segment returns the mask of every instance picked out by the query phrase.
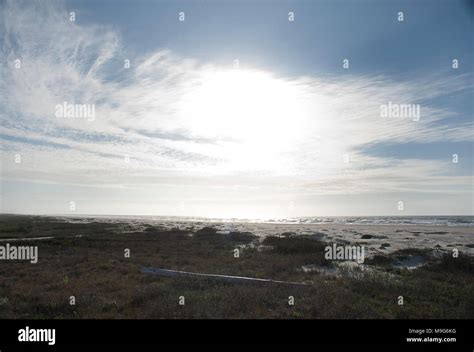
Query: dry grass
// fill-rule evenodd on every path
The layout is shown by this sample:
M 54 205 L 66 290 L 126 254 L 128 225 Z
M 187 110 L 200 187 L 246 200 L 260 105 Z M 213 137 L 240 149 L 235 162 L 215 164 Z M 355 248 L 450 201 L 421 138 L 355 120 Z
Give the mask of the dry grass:
M 259 251 L 257 247 L 244 247 L 239 258 L 234 258 L 232 249 L 255 240 L 254 235 L 246 233 L 218 234 L 212 229 L 195 232 L 177 230 L 167 231 L 157 227 L 149 227 L 145 232 L 117 233 L 127 224 L 69 224 L 42 217 L 21 217 L 3 215 L 0 224 L 0 237 L 55 236 L 56 239 L 25 243 L 39 245 L 39 262 L 33 265 L 28 262 L 0 261 L 0 318 L 429 318 L 474 318 L 474 264 L 472 258 L 466 257 L 455 259 L 444 257 L 435 263 L 414 271 L 387 269 L 392 275 L 378 273 L 366 274 L 362 278 L 344 277 L 326 277 L 314 272 L 305 273 L 299 270 L 303 264 L 331 265 L 324 260 L 324 243 L 305 237 L 271 237 L 264 240 L 267 250 Z M 267 278 L 279 280 L 312 282 L 304 287 L 273 284 L 233 284 L 193 278 L 164 278 L 140 273 L 143 267 L 165 268 L 190 271 Z M 76 296 L 76 306 L 69 305 L 69 296 Z M 295 296 L 295 306 L 288 305 L 288 296 Z M 399 306 L 396 299 L 404 295 L 405 305 Z M 185 307 L 178 304 L 179 296 L 185 296 Z M 124 258 L 125 248 L 130 249 L 131 258 Z

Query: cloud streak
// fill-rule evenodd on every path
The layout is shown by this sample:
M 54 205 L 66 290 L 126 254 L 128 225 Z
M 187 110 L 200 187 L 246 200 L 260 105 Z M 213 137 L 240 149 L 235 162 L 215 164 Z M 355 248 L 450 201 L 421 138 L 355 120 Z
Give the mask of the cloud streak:
M 205 100 L 199 111 L 188 101 L 221 72 L 231 72 L 232 68 L 185 58 L 169 50 L 159 49 L 153 53 L 133 58 L 129 69 L 123 67 L 125 56 L 119 32 L 103 26 L 70 22 L 65 8 L 60 4 L 7 1 L 0 10 L 5 18 L 1 60 L 0 111 L 2 143 L 2 179 L 78 185 L 145 188 L 158 184 L 186 184 L 204 187 L 237 185 L 251 189 L 269 187 L 295 194 L 319 194 L 439 190 L 454 182 L 466 191 L 473 179 L 469 177 L 441 177 L 436 175 L 440 169 L 450 167 L 450 160 L 433 160 L 384 158 L 366 154 L 365 148 L 383 143 L 404 143 L 461 142 L 474 140 L 472 123 L 455 122 L 459 114 L 448 107 L 437 106 L 433 101 L 454 94 L 465 94 L 472 89 L 472 76 L 468 74 L 454 76 L 449 73 L 428 77 L 398 80 L 382 75 L 355 76 L 351 75 L 288 77 L 255 67 L 243 70 L 273 87 L 279 98 L 271 101 L 261 115 L 245 121 L 245 131 L 229 130 L 228 125 L 239 122 L 224 120 L 233 110 L 215 106 L 219 101 Z M 54 116 L 54 107 L 65 102 L 96 105 L 95 121 L 81 119 L 59 119 Z M 380 117 L 380 105 L 388 103 L 421 104 L 421 121 Z M 280 121 L 264 113 L 288 109 L 288 99 L 298 106 L 296 111 L 290 110 Z M 208 116 L 208 108 L 223 119 L 210 128 L 200 122 Z M 14 154 L 21 154 L 24 160 L 20 165 L 14 162 Z M 242 82 L 245 89 L 251 89 L 252 77 Z M 254 108 L 237 106 L 244 114 Z M 267 99 L 265 92 L 258 93 L 257 99 Z M 292 138 L 282 132 L 290 130 L 296 133 Z M 14 67 L 16 59 L 22 60 L 20 69 Z

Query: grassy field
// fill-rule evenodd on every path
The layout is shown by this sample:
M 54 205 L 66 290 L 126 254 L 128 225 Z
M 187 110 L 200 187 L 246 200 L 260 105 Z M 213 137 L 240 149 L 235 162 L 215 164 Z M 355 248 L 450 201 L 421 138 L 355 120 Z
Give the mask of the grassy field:
M 429 251 L 399 251 L 388 256 L 380 256 L 368 259 L 365 266 L 374 270 L 345 272 L 340 270 L 338 275 L 324 275 L 319 272 L 301 270 L 302 266 L 312 265 L 322 268 L 332 268 L 335 264 L 324 259 L 324 249 L 327 244 L 308 236 L 272 236 L 260 242 L 253 234 L 235 232 L 224 236 L 211 228 L 180 230 L 171 230 L 158 226 L 146 225 L 144 231 L 136 231 L 125 222 L 70 223 L 46 217 L 0 215 L 0 239 L 51 236 L 56 238 L 42 241 L 11 241 L 9 245 L 39 245 L 39 261 L 36 265 L 25 261 L 0 260 L 0 318 L 262 318 L 474 318 L 474 258 L 462 255 L 457 258 L 447 255 L 435 255 Z M 204 278 L 168 278 L 142 273 L 142 268 L 163 268 L 217 274 L 245 276 L 308 283 L 304 286 L 269 283 L 227 283 Z M 429 259 L 429 263 L 415 271 L 392 266 L 394 259 L 418 254 Z M 240 248 L 240 258 L 234 258 L 234 248 Z M 184 306 L 178 304 L 180 295 L 185 298 Z M 124 256 L 125 249 L 130 249 L 130 259 Z M 75 296 L 75 305 L 70 305 L 70 296 Z M 289 296 L 294 296 L 294 305 L 289 304 Z M 403 305 L 398 304 L 399 296 L 403 296 Z

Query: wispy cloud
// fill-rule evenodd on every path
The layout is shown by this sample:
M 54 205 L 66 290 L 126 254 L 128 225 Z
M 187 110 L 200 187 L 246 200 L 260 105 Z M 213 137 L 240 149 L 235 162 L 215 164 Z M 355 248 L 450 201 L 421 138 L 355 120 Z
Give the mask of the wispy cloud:
M 386 143 L 403 143 L 460 142 L 473 140 L 473 123 L 455 123 L 458 112 L 432 103 L 439 98 L 472 90 L 472 76 L 446 73 L 429 77 L 398 80 L 381 75 L 359 76 L 355 75 L 288 77 L 254 67 L 241 70 L 250 73 L 242 87 L 252 89 L 252 76 L 269 83 L 277 97 L 273 99 L 264 91 L 254 93 L 269 107 L 256 116 L 244 116 L 238 121 L 225 120 L 233 107 L 224 107 L 208 97 L 198 106 L 193 102 L 208 82 L 221 72 L 230 72 L 233 68 L 199 62 L 162 49 L 150 54 L 128 58 L 121 45 L 120 33 L 108 27 L 70 22 L 65 8 L 59 3 L 7 1 L 1 8 L 4 22 L 1 62 L 0 110 L 3 158 L 2 178 L 67 184 L 148 187 L 156 182 L 199 185 L 233 185 L 284 188 L 292 192 L 336 193 L 438 190 L 453 182 L 468 186 L 472 179 L 468 177 L 440 177 L 436 171 L 450 166 L 450 160 L 433 160 L 384 158 L 366 154 L 366 147 Z M 58 119 L 54 114 L 55 106 L 64 102 L 95 105 L 96 119 Z M 385 118 L 380 116 L 380 106 L 389 102 L 400 104 L 421 104 L 420 121 L 403 118 Z M 223 116 L 221 121 L 205 120 L 210 108 L 214 116 Z M 239 112 L 251 114 L 253 106 L 239 107 Z M 16 165 L 14 157 L 19 152 L 25 162 Z M 130 68 L 124 68 L 124 59 L 132 59 Z M 270 112 L 286 112 L 276 119 Z M 234 129 L 236 123 L 244 124 L 244 129 Z M 16 59 L 21 60 L 21 68 L 15 68 Z

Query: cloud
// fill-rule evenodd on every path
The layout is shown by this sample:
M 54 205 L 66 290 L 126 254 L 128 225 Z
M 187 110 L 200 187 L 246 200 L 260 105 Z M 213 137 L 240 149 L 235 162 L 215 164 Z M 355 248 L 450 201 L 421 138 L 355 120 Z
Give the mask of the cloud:
M 130 69 L 122 65 L 127 57 L 121 43 L 120 33 L 102 25 L 72 23 L 61 3 L 8 1 L 0 8 L 5 19 L 1 60 L 0 111 L 2 141 L 3 179 L 95 186 L 103 185 L 144 189 L 157 184 L 185 184 L 201 186 L 235 186 L 283 189 L 296 194 L 418 191 L 443 189 L 453 182 L 468 187 L 471 179 L 467 177 L 442 177 L 436 175 L 438 169 L 451 166 L 450 160 L 395 159 L 370 156 L 364 152 L 365 147 L 382 143 L 420 143 L 473 141 L 473 123 L 454 122 L 459 114 L 450 108 L 437 106 L 433 101 L 452 94 L 463 94 L 472 89 L 472 77 L 467 74 L 454 76 L 447 74 L 400 80 L 380 75 L 287 77 L 255 67 L 244 70 L 235 78 L 233 69 L 182 57 L 170 50 L 162 49 L 133 58 Z M 64 102 L 95 105 L 96 119 L 58 119 L 54 114 L 55 106 Z M 421 104 L 420 121 L 403 118 L 384 118 L 380 116 L 380 106 L 389 102 L 400 104 Z M 222 86 L 222 90 L 233 89 L 231 97 L 221 93 L 220 84 L 229 80 L 237 81 L 240 87 Z M 14 154 L 23 156 L 21 165 L 14 162 Z M 15 68 L 16 59 L 21 60 L 21 68 Z

